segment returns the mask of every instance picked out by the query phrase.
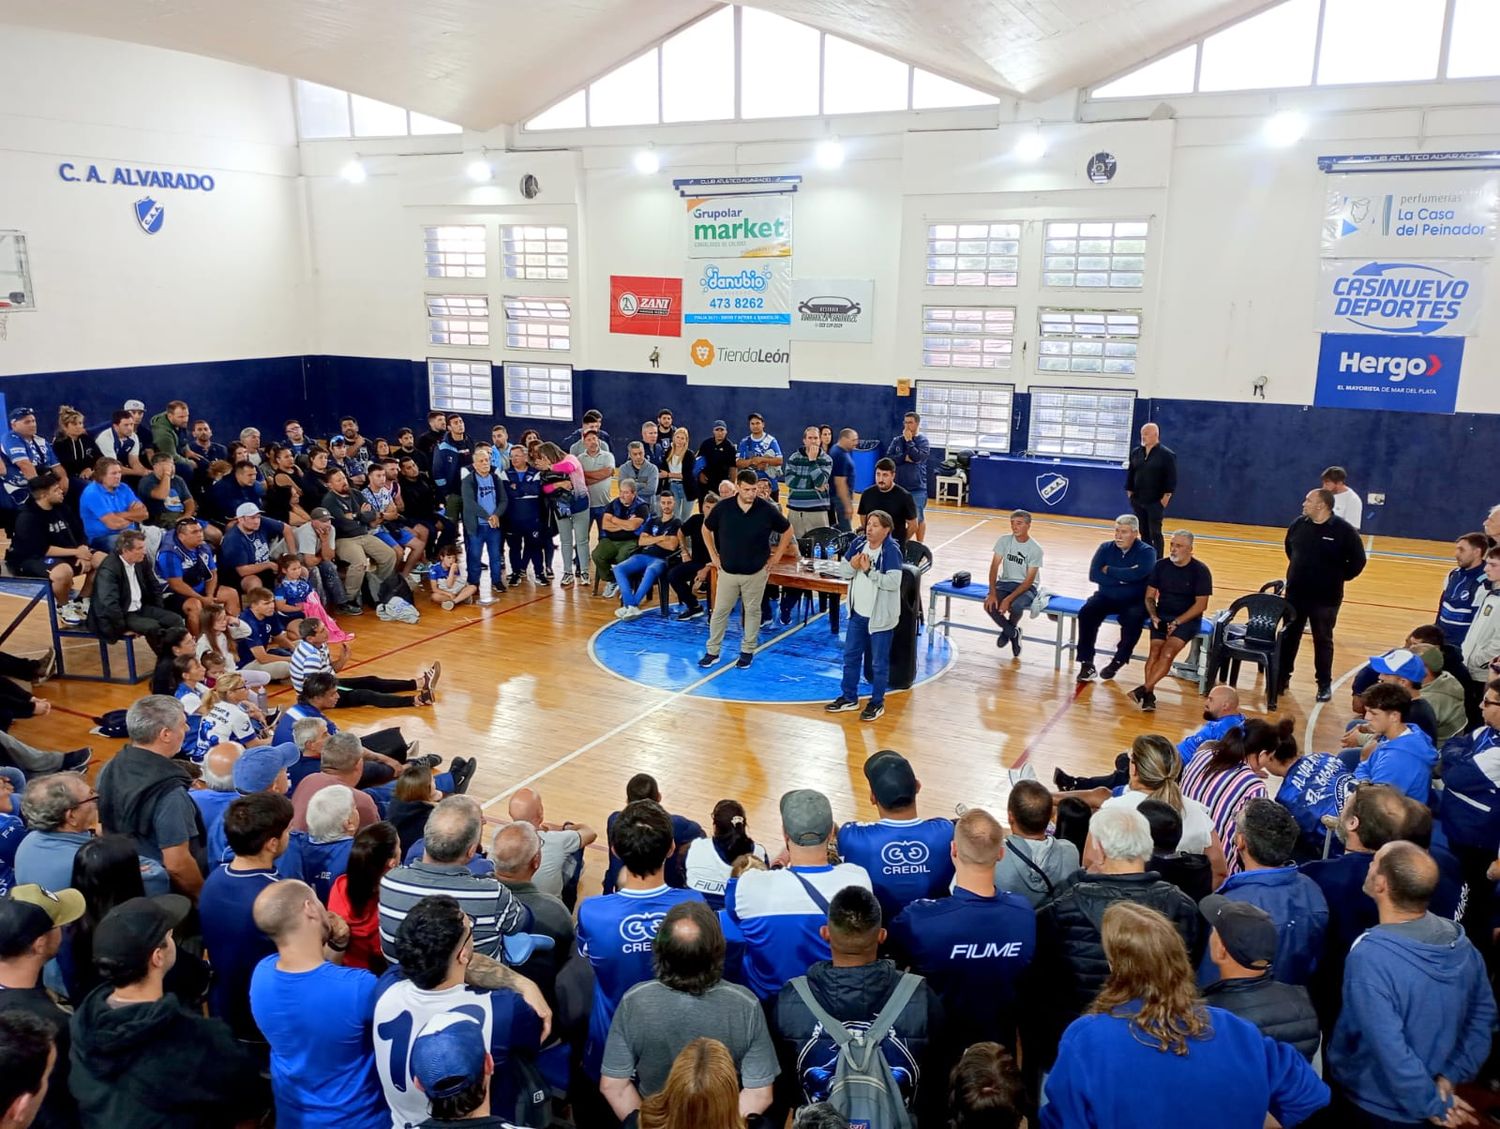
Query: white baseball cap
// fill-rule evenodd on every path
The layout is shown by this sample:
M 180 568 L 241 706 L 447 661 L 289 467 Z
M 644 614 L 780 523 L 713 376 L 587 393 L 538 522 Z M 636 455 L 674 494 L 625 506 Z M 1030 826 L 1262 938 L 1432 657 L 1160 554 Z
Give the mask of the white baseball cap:
M 123 405 L 122 410 L 145 412 L 146 408 L 145 404 L 141 401 L 137 399 L 129 399 Z
M 250 502 L 246 502 L 239 505 L 235 512 L 236 519 L 260 515 L 263 511 L 255 504 Z

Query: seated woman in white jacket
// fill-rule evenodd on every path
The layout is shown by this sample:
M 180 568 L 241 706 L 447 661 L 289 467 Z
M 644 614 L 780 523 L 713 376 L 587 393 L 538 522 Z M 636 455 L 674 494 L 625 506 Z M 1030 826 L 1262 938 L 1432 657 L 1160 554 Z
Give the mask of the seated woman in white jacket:
M 1469 671 L 1475 680 L 1482 684 L 1497 675 L 1491 664 L 1500 656 L 1500 546 L 1487 551 L 1484 562 L 1485 581 L 1477 587 L 1474 599 L 1475 613 L 1461 645 L 1462 656 Z
M 900 617 L 900 593 L 903 570 L 903 555 L 891 533 L 895 522 L 886 511 L 874 510 L 865 518 L 865 536 L 854 539 L 839 562 L 840 574 L 850 579 L 842 683 L 839 697 L 824 708 L 830 713 L 859 710 L 859 683 L 861 671 L 868 656 L 873 678 L 870 698 L 860 715 L 862 721 L 873 721 L 884 715 L 883 701 L 889 674 L 889 658 L 893 632 Z

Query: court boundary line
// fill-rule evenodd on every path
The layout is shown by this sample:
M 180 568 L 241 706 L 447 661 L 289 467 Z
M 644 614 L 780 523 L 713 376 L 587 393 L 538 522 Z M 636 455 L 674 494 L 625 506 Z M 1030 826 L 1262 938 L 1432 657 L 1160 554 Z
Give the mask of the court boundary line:
M 1315 701 L 1313 707 L 1309 712 L 1308 719 L 1304 728 L 1303 753 L 1307 754 L 1313 751 L 1313 741 L 1316 724 L 1324 707 L 1330 703 L 1320 702 Z M 1360 664 L 1347 672 L 1330 685 L 1330 702 L 1332 701 L 1332 694 L 1354 677 L 1365 664 Z

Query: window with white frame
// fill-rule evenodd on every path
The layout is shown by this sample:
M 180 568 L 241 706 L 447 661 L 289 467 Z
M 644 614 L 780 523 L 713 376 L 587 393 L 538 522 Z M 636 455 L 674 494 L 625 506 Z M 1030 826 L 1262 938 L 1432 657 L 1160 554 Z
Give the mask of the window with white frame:
M 1028 445 L 1028 454 L 1104 459 L 1123 462 L 1128 456 L 1131 443 L 1135 392 L 1115 391 L 1032 385 L 1030 389 L 1031 403 Z
M 567 351 L 571 348 L 570 331 L 570 300 L 565 298 L 520 297 L 505 296 L 502 300 L 506 321 L 505 345 L 509 348 Z
M 950 451 L 981 450 L 993 453 L 1009 453 L 1013 413 L 1014 384 L 971 384 L 924 380 L 916 382 L 916 410 L 921 419 L 921 430 L 932 445 Z
M 486 250 L 485 227 L 478 225 L 441 225 L 424 227 L 424 251 L 426 276 L 430 278 L 486 278 Z
M 1012 365 L 1016 311 L 1014 307 L 923 306 L 922 366 L 932 368 L 951 368 L 1008 370 Z
M 432 410 L 494 415 L 492 364 L 487 360 L 467 360 L 444 358 L 428 358 L 429 401 Z
M 534 418 L 571 421 L 573 417 L 572 366 L 564 365 L 505 362 L 503 366 L 505 414 L 509 417 Z
M 336 139 L 359 137 L 413 136 L 461 133 L 463 127 L 457 124 L 298 78 L 295 83 L 298 135 L 302 140 Z
M 569 278 L 568 228 L 560 226 L 506 225 L 501 227 L 501 246 L 505 277 L 511 279 L 565 281 Z
M 1137 310 L 1090 310 L 1043 308 L 1039 312 L 1039 338 L 1037 366 L 1039 372 L 1063 372 L 1088 373 L 1111 376 L 1131 376 L 1136 374 L 1141 326 L 1141 313 Z
M 1001 222 L 997 223 L 937 223 L 928 226 L 926 256 L 926 286 L 994 287 L 1013 287 L 1018 285 L 1021 223 Z
M 456 346 L 487 346 L 490 342 L 488 297 L 483 295 L 445 294 L 427 294 L 425 298 L 428 321 L 428 340 L 430 344 Z
M 1147 221 L 1049 221 L 1045 226 L 1043 285 L 1049 287 L 1097 288 L 1142 288 L 1144 279 L 1145 257 L 1149 225 Z

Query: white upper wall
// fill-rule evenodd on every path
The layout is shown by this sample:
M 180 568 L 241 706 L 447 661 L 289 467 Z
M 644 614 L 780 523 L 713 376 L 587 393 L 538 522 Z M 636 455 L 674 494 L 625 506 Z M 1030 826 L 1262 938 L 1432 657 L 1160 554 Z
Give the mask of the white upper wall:
M 297 152 L 288 78 L 191 55 L 71 35 L 7 27 L 0 29 L 0 227 L 26 233 L 38 309 L 8 315 L 8 340 L 0 343 L 0 375 L 301 354 L 311 350 L 308 282 Z M 207 174 L 215 181 L 212 192 L 112 182 L 117 169 Z M 135 219 L 134 202 L 149 195 L 166 209 L 160 232 L 147 235 Z M 63 162 L 74 164 L 78 182 L 67 182 L 58 173 Z M 91 163 L 105 183 L 86 181 Z

